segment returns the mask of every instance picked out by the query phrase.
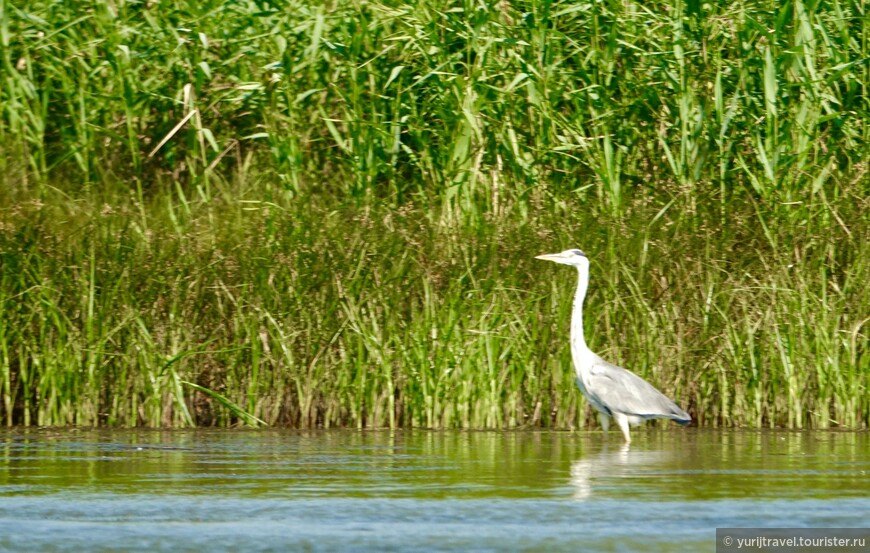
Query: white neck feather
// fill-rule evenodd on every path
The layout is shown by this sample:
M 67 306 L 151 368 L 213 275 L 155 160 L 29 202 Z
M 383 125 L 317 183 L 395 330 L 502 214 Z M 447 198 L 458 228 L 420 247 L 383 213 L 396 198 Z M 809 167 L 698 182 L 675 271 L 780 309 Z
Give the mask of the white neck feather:
M 570 331 L 572 358 L 574 362 L 577 373 L 580 374 L 582 370 L 586 370 L 591 364 L 591 358 L 593 355 L 587 345 L 584 337 L 583 320 L 583 305 L 588 286 L 589 276 L 589 270 L 588 265 L 578 267 L 578 284 L 574 299 L 573 311 Z

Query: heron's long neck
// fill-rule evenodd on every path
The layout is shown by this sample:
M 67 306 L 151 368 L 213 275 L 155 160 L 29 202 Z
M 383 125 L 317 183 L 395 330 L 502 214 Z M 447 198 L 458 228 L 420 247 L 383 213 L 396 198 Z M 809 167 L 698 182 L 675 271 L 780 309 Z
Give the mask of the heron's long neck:
M 571 339 L 571 348 L 575 363 L 579 366 L 580 358 L 586 356 L 590 350 L 585 342 L 583 324 L 583 305 L 588 285 L 589 276 L 587 267 L 578 267 L 578 283 L 575 295 L 574 302 L 570 333 Z

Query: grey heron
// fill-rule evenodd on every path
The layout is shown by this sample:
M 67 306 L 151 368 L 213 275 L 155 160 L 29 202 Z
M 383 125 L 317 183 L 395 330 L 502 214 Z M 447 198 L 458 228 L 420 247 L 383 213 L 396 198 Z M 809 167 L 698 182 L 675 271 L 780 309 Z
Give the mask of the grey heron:
M 589 280 L 589 261 L 585 253 L 578 249 L 569 249 L 560 253 L 539 255 L 537 259 L 547 260 L 577 268 L 579 275 L 570 328 L 571 351 L 576 375 L 576 383 L 583 395 L 599 413 L 599 419 L 606 435 L 610 417 L 614 419 L 623 433 L 626 443 L 631 442 L 629 425 L 636 425 L 645 420 L 660 418 L 669 419 L 686 426 L 692 418 L 671 400 L 644 379 L 629 371 L 606 361 L 590 350 L 584 338 L 582 311 Z

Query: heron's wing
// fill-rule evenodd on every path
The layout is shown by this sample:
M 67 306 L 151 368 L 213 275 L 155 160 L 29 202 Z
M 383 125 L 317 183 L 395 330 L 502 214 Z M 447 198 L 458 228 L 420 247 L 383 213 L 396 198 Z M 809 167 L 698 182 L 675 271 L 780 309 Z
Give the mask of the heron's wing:
M 598 358 L 591 369 L 587 387 L 594 400 L 611 410 L 644 418 L 669 418 L 682 423 L 688 423 L 691 419 L 687 413 L 681 409 L 671 400 L 642 378 L 627 370 Z

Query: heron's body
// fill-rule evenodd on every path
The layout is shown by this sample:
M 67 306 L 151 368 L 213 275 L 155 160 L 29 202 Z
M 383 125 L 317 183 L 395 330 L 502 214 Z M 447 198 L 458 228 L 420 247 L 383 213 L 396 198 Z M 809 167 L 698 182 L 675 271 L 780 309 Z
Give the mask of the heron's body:
M 636 425 L 645 420 L 665 417 L 681 424 L 688 424 L 692 418 L 671 400 L 642 378 L 631 372 L 604 360 L 589 349 L 584 338 L 582 311 L 589 280 L 589 262 L 581 250 L 567 250 L 558 254 L 547 254 L 536 257 L 576 267 L 579 275 L 571 324 L 571 351 L 576 374 L 576 382 L 584 396 L 599 413 L 602 426 L 606 433 L 611 417 L 617 422 L 627 442 L 631 442 L 629 425 Z

